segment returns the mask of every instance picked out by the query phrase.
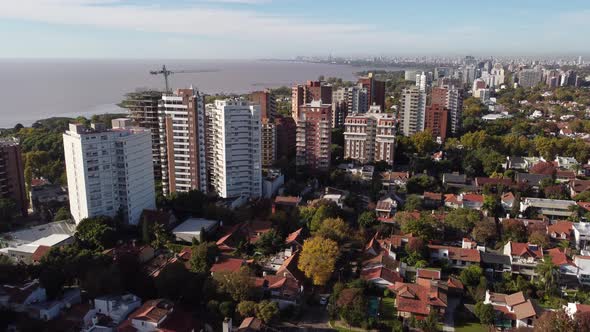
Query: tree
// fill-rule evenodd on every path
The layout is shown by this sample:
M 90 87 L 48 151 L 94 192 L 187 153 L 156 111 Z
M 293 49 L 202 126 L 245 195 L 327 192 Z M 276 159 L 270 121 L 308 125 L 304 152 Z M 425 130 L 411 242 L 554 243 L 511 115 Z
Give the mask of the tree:
M 255 244 L 257 251 L 264 255 L 268 255 L 276 252 L 282 248 L 284 244 L 284 238 L 278 234 L 276 230 L 272 229 L 267 232 L 262 234 L 258 239 Z
M 103 250 L 107 248 L 111 248 L 116 242 L 116 233 L 114 227 L 112 226 L 113 222 L 111 218 L 100 216 L 102 217 L 86 218 L 80 221 L 76 229 L 75 237 L 84 244 L 90 248 L 93 249 Z
M 473 229 L 472 235 L 476 241 L 481 242 L 488 244 L 495 240 L 497 235 L 496 225 L 493 219 L 486 219 L 476 222 L 475 226 Z
M 419 155 L 423 155 L 433 151 L 436 145 L 433 135 L 431 131 L 427 129 L 428 130 L 421 131 L 411 136 L 410 139 L 412 144 Z
M 425 332 L 438 332 L 439 330 L 438 325 L 439 317 L 438 313 L 434 310 L 430 310 L 430 311 L 427 317 L 423 320 L 419 322 L 419 327 Z
M 225 301 L 219 304 L 219 310 L 222 316 L 225 317 L 233 317 L 235 309 L 234 303 L 230 301 Z
M 517 220 L 513 219 L 507 219 L 502 222 L 502 237 L 504 241 L 524 242 L 526 240 L 526 236 L 527 230 L 523 223 Z
M 321 225 L 314 234 L 314 235 L 335 241 L 340 243 L 350 237 L 351 233 L 350 228 L 346 222 L 340 218 L 328 218 L 323 221 Z
M 436 225 L 434 219 L 430 216 L 426 215 L 422 215 L 417 219 L 412 218 L 408 218 L 402 223 L 401 228 L 403 233 L 407 234 L 411 233 L 415 236 L 419 237 L 425 241 L 429 240 L 433 238 L 436 231 Z
M 253 316 L 256 312 L 256 306 L 257 306 L 256 302 L 252 301 L 242 301 L 238 303 L 237 310 L 239 314 L 243 317 L 248 317 Z
M 483 274 L 482 268 L 476 265 L 471 265 L 466 268 L 462 270 L 459 276 L 459 278 L 465 286 L 474 286 L 478 284 Z
M 407 211 L 411 211 L 422 210 L 422 199 L 420 196 L 412 194 L 413 195 L 408 195 L 405 201 L 404 206 L 404 210 Z
M 475 304 L 475 314 L 478 318 L 480 320 L 481 324 L 488 325 L 489 325 L 493 324 L 494 320 L 494 309 L 492 305 L 490 304 L 485 304 L 481 301 Z
M 191 274 L 181 262 L 176 262 L 165 266 L 156 279 L 155 283 L 159 296 L 176 301 L 185 295 L 186 290 L 178 285 L 189 285 L 191 278 Z
M 339 250 L 337 242 L 317 236 L 314 236 L 304 242 L 303 248 L 299 259 L 298 266 L 299 269 L 304 272 L 307 277 L 312 279 L 314 285 L 324 285 L 330 278 L 335 268 L 336 260 L 339 254 Z
M 10 199 L 6 198 L 2 198 L 1 200 L 0 198 L 0 220 L 7 222 L 11 221 L 15 214 L 16 210 L 16 205 L 14 201 Z
M 563 309 L 556 311 L 546 311 L 535 321 L 534 328 L 534 332 L 563 332 L 576 331 L 576 324 Z
M 39 281 L 41 285 L 46 291 L 47 297 L 51 300 L 55 299 L 61 292 L 66 281 L 65 278 L 64 271 L 56 266 L 46 266 L 41 272 L 39 277 Z
M 257 318 L 261 320 L 265 323 L 269 323 L 277 316 L 279 312 L 278 303 L 266 300 L 264 300 L 256 305 L 255 313 Z
M 445 222 L 449 225 L 455 230 L 460 232 L 463 234 L 468 234 L 473 228 L 477 222 L 481 220 L 481 215 L 477 210 L 462 208 L 461 208 L 450 211 L 445 218 Z
M 426 191 L 436 192 L 438 189 L 438 184 L 435 178 L 426 175 L 417 175 L 419 176 L 414 176 L 409 179 L 406 184 L 406 188 L 409 194 L 422 194 Z
M 244 266 L 239 271 L 231 272 L 217 272 L 213 275 L 213 279 L 217 282 L 221 291 L 228 294 L 237 302 L 245 300 L 250 296 L 252 288 L 252 271 L 248 267 Z
M 72 219 L 71 218 L 70 212 L 67 207 L 61 207 L 56 213 L 54 217 L 54 221 L 60 221 Z
M 360 215 L 358 219 L 358 223 L 361 227 L 368 228 L 369 228 L 378 224 L 378 222 L 376 214 L 374 211 L 365 211 Z
M 528 237 L 528 242 L 531 243 L 541 246 L 543 248 L 548 248 L 549 244 L 549 239 L 548 235 L 544 232 L 540 231 L 535 231 Z
M 173 238 L 171 234 L 167 231 L 163 225 L 159 223 L 155 223 L 150 227 L 153 238 L 151 245 L 156 249 L 160 249 L 165 247 L 168 243 L 172 242 Z
M 191 249 L 191 256 L 189 262 L 191 271 L 199 273 L 208 273 L 212 265 L 215 261 L 215 259 L 219 254 L 219 250 L 216 244 L 212 242 L 210 243 L 203 242 L 199 244 L 193 245 Z
M 535 269 L 543 283 L 545 292 L 548 294 L 555 291 L 557 278 L 559 272 L 559 268 L 552 262 L 552 257 L 547 255 L 544 258 L 542 262 L 538 263 Z
M 590 312 L 583 312 L 581 311 L 576 313 L 574 318 L 577 324 L 577 331 L 590 331 Z

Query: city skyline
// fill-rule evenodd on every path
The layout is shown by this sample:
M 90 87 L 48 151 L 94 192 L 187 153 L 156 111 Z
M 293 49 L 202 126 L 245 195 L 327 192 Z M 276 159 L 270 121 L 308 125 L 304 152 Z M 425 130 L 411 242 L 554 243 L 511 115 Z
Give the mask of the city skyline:
M 370 6 L 355 6 L 351 1 L 323 2 L 280 0 L 180 0 L 171 1 L 150 0 L 25 0 L 0 3 L 0 36 L 12 44 L 0 54 L 0 58 L 190 58 L 201 59 L 220 58 L 229 59 L 271 57 L 276 58 L 288 58 L 300 55 L 312 56 L 334 54 L 342 56 L 428 54 L 437 55 L 486 54 L 501 55 L 584 55 L 590 53 L 590 47 L 581 43 L 579 37 L 589 32 L 590 4 L 578 0 L 570 1 L 567 9 L 552 1 L 518 2 L 500 1 L 490 8 L 475 8 L 473 2 L 455 1 L 451 4 L 433 1 L 423 1 L 420 7 L 400 2 L 372 1 Z M 240 52 L 234 52 L 236 45 L 240 45 Z M 300 37 L 314 35 L 313 40 Z

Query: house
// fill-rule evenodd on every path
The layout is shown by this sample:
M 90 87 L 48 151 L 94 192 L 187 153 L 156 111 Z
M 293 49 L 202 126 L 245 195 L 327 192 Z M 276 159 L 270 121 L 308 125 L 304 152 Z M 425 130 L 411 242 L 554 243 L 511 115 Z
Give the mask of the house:
M 41 287 L 38 279 L 17 285 L 0 285 L 0 308 L 9 309 L 18 312 L 25 312 L 30 305 L 37 303 L 41 303 L 46 301 L 47 297 L 45 289 Z
M 559 168 L 571 170 L 576 170 L 579 166 L 580 165 L 576 159 L 572 157 L 568 157 L 556 156 L 555 161 L 554 161 Z
M 103 255 L 104 254 L 111 257 L 115 260 L 120 259 L 125 256 L 130 256 L 136 258 L 139 263 L 145 263 L 149 261 L 155 257 L 155 251 L 153 247 L 149 245 L 139 245 L 134 240 L 133 242 L 124 244 L 117 245 L 116 247 L 103 251 Z
M 463 208 L 479 210 L 482 208 L 484 199 L 483 195 L 467 193 L 462 193 L 458 195 L 452 194 L 446 194 L 444 201 L 446 207 L 457 209 L 458 208 Z
M 563 306 L 563 308 L 568 315 L 569 315 L 571 319 L 575 319 L 576 318 L 576 314 L 581 313 L 585 313 L 590 312 L 590 305 L 585 304 L 573 303 L 567 303 L 569 304 Z
M 441 270 L 439 269 L 418 268 L 417 270 L 416 268 L 416 278 L 419 278 L 431 280 L 441 280 Z
M 486 293 L 484 303 L 492 305 L 496 314 L 494 325 L 498 328 L 508 328 L 533 327 L 534 321 L 539 315 L 539 313 L 530 300 L 525 299 L 524 294 L 520 292 L 508 295 L 499 293 L 494 293 L 487 290 Z
M 45 184 L 43 185 L 35 186 L 31 186 L 30 197 L 31 208 L 35 212 L 39 212 L 45 207 L 50 207 L 61 206 L 68 201 L 69 197 L 67 191 L 67 189 L 60 185 Z
M 568 258 L 563 249 L 557 248 L 551 248 L 553 249 L 546 250 L 546 254 L 551 257 L 553 264 L 559 268 L 560 278 L 560 283 L 563 284 L 568 282 L 569 277 L 573 277 L 577 281 L 578 268 L 569 257 Z
M 572 180 L 569 184 L 569 188 L 571 197 L 575 197 L 577 195 L 585 191 L 590 190 L 590 180 L 584 180 L 574 179 L 576 180 Z
M 94 301 L 94 307 L 89 310 L 86 315 L 89 319 L 85 319 L 86 323 L 83 331 L 91 332 L 96 330 L 101 331 L 101 329 L 108 330 L 114 328 L 120 324 L 134 311 L 141 306 L 141 299 L 132 294 L 126 294 L 122 295 L 112 295 L 97 297 Z
M 253 287 L 255 291 L 261 299 L 267 298 L 274 302 L 276 302 L 281 310 L 294 305 L 298 305 L 300 302 L 303 289 L 300 282 L 287 276 L 271 275 L 263 275 L 263 277 L 253 277 Z
M 285 241 L 285 245 L 289 246 L 295 250 L 300 249 L 303 247 L 304 238 L 303 237 L 303 228 L 299 228 L 299 229 L 291 233 L 286 237 Z
M 451 173 L 444 173 L 442 177 L 442 182 L 446 187 L 450 187 L 461 188 L 468 186 L 467 176 L 465 174 Z
M 239 327 L 238 326 L 237 332 L 253 332 L 264 331 L 268 331 L 271 329 L 268 329 L 262 321 L 257 318 L 253 317 L 246 317 L 242 322 Z
M 224 235 L 216 241 L 216 244 L 222 252 L 234 252 L 241 244 L 248 243 L 255 243 L 261 235 L 268 232 L 272 229 L 272 225 L 270 221 L 255 220 L 248 222 L 244 222 L 225 229 Z
M 375 212 L 378 219 L 383 222 L 392 222 L 395 214 L 397 210 L 397 201 L 390 197 L 383 199 L 378 201 L 375 208 Z
M 500 253 L 492 252 L 481 252 L 481 256 L 482 266 L 487 275 L 492 279 L 498 278 L 501 279 L 504 272 L 511 272 L 511 260 L 509 256 Z
M 219 272 L 236 272 L 240 270 L 242 266 L 246 265 L 246 261 L 244 259 L 225 256 L 221 256 L 216 258 L 216 262 L 211 266 L 210 271 L 212 275 Z
M 515 197 L 513 193 L 512 192 L 508 192 L 501 195 L 501 204 L 505 211 L 506 210 L 510 210 L 513 208 L 515 201 Z
M 305 279 L 305 275 L 298 267 L 298 263 L 299 259 L 300 251 L 296 251 L 290 257 L 286 259 L 281 267 L 277 270 L 276 275 L 280 276 L 289 277 L 299 282 L 299 283 L 303 283 Z
M 547 226 L 547 233 L 551 239 L 560 241 L 561 240 L 570 240 L 572 234 L 573 228 L 573 223 L 566 221 L 559 221 L 555 223 Z
M 576 205 L 576 202 L 569 200 L 563 200 L 549 199 L 526 197 L 521 200 L 520 206 L 520 212 L 523 213 L 530 208 L 534 209 L 543 215 L 550 219 L 561 219 L 569 217 L 575 212 L 571 210 L 571 206 Z
M 536 276 L 535 268 L 539 262 L 543 261 L 543 251 L 541 247 L 535 244 L 527 243 L 521 243 L 510 241 L 504 245 L 503 254 L 510 257 L 511 267 L 512 273 L 521 274 L 530 278 Z
M 382 173 L 381 171 L 380 176 L 382 180 L 382 185 L 385 190 L 389 190 L 393 186 L 401 187 L 405 187 L 410 177 L 410 172 L 401 172 L 387 171 Z
M 450 266 L 456 268 L 464 268 L 471 265 L 480 265 L 481 259 L 480 252 L 476 249 L 468 249 L 456 247 L 439 245 L 427 245 L 430 253 L 430 259 L 433 261 L 447 260 Z
M 399 234 L 388 236 L 390 237 L 379 238 L 379 234 L 376 234 L 367 245 L 365 249 L 365 252 L 375 256 L 385 252 L 387 256 L 391 256 L 394 260 L 397 259 L 397 255 L 408 245 L 416 244 L 422 240 L 417 237 L 415 237 L 411 234 Z
M 218 221 L 201 218 L 189 218 L 173 229 L 172 233 L 177 241 L 183 242 L 190 243 L 195 239 L 200 242 L 204 241 L 207 234 L 211 234 L 218 226 Z
M 580 222 L 578 223 L 574 223 L 573 226 L 574 237 L 577 250 L 578 249 L 583 249 L 581 250 L 587 249 L 590 239 L 590 222 Z
M 378 287 L 382 288 L 386 288 L 393 285 L 397 282 L 403 282 L 403 279 L 399 273 L 395 271 L 383 266 L 374 267 L 361 270 L 360 278 L 374 284 Z
M 530 166 L 529 173 L 532 174 L 536 174 L 553 176 L 555 174 L 556 170 L 555 164 L 551 162 L 546 162 L 542 161 L 535 164 L 531 167 Z M 521 174 L 525 174 L 527 173 L 523 173 Z
M 581 212 L 590 212 L 590 202 L 585 202 L 580 201 L 576 202 L 579 207 L 586 210 Z
M 14 247 L 10 246 L 0 249 L 0 254 L 10 257 L 14 261 L 29 264 L 34 263 L 38 263 L 44 255 L 48 253 L 51 248 L 56 247 L 62 247 L 74 243 L 74 236 L 67 234 L 51 234 L 51 235 L 44 237 L 32 242 L 18 245 Z
M 574 171 L 566 170 L 557 170 L 555 174 L 556 182 L 561 183 L 566 183 L 576 179 L 576 174 Z
M 371 165 L 364 165 L 355 167 L 353 163 L 349 163 L 343 164 L 338 165 L 338 169 L 344 170 L 348 174 L 354 179 L 359 179 L 362 181 L 371 181 L 373 178 L 375 167 Z
M 167 331 L 182 332 L 188 332 L 197 331 L 202 327 L 193 318 L 192 314 L 175 307 L 174 303 L 164 299 L 148 300 L 140 307 L 130 314 L 129 318 L 117 327 L 117 332 L 163 332 Z
M 273 214 L 280 210 L 283 211 L 288 212 L 288 213 L 300 205 L 302 199 L 301 197 L 293 196 L 276 196 L 274 200 L 273 201 L 272 208 L 272 212 Z
M 295 251 L 300 250 L 296 248 L 294 250 L 292 247 L 288 247 L 282 250 L 267 258 L 261 261 L 261 265 L 264 271 L 268 271 L 273 273 L 273 274 L 277 272 L 283 265 L 286 260 L 292 256 Z
M 590 256 L 578 255 L 573 256 L 573 262 L 578 269 L 576 274 L 578 279 L 579 283 L 586 286 L 590 286 Z
M 541 182 L 546 179 L 551 180 L 552 180 L 552 175 L 541 174 L 523 173 L 517 173 L 515 177 L 515 181 L 521 185 L 525 185 L 535 190 L 539 190 L 541 185 Z
M 396 294 L 395 305 L 399 317 L 407 318 L 414 317 L 419 320 L 426 318 L 432 311 L 436 311 L 439 315 L 443 316 L 447 306 L 447 295 L 448 287 L 439 281 L 423 279 L 418 283 L 414 284 L 410 283 L 397 282 L 389 288 Z
M 525 170 L 528 168 L 527 165 L 525 158 L 520 156 L 509 156 L 507 157 L 506 158 L 506 163 L 502 166 L 506 169 L 521 170 Z
M 503 186 L 505 190 L 513 185 L 513 183 L 512 179 L 508 178 L 500 178 L 480 177 L 476 177 L 474 180 L 474 184 L 477 189 L 481 191 L 486 186 L 497 188 L 501 186 Z
M 443 194 L 439 193 L 429 192 L 424 192 L 423 197 L 423 204 L 426 209 L 435 209 L 443 205 Z

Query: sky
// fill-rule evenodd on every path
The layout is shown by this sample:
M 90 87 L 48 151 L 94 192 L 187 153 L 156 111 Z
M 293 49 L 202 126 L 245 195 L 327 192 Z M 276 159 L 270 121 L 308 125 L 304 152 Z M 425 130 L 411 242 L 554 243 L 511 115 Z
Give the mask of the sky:
M 143 58 L 212 59 L 288 58 L 300 55 L 312 56 L 445 55 L 590 55 L 590 0 L 498 0 L 494 1 L 434 0 L 209 0 L 0 0 L 0 37 L 3 42 L 0 52 L 0 58 Z

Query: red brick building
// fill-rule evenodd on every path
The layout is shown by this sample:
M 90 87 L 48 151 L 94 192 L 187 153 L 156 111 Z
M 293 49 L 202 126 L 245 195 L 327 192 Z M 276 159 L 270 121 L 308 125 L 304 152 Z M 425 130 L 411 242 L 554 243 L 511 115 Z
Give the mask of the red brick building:
M 297 125 L 296 146 L 296 163 L 298 167 L 306 166 L 313 170 L 328 170 L 330 166 L 331 154 L 330 150 L 331 142 L 331 132 L 332 110 L 331 104 L 326 104 L 317 100 L 299 107 L 299 116 L 296 121 Z
M 308 81 L 303 85 L 295 85 L 292 89 L 292 116 L 296 122 L 299 117 L 300 106 L 319 100 L 324 104 L 332 104 L 332 86 L 322 81 Z
M 448 125 L 449 113 L 447 108 L 442 105 L 438 104 L 433 104 L 426 108 L 425 121 L 425 129 L 430 129 L 434 137 L 440 137 L 443 141 L 446 139 L 448 131 Z
M 296 123 L 294 119 L 290 117 L 278 116 L 275 119 L 275 127 L 277 139 L 276 141 L 277 149 L 277 159 L 286 158 L 290 158 L 295 155 L 296 151 Z
M 0 198 L 12 200 L 16 204 L 17 213 L 26 216 L 27 214 L 28 202 L 26 197 L 26 193 L 24 177 L 24 168 L 20 146 L 16 141 L 10 140 L 0 140 Z
M 255 91 L 250 94 L 250 100 L 253 104 L 260 105 L 261 115 L 261 120 L 268 119 L 273 120 L 276 115 L 276 100 L 274 96 L 270 90 L 263 91 Z
M 373 73 L 369 73 L 367 77 L 363 77 L 359 78 L 358 82 L 362 87 L 367 89 L 368 98 L 367 99 L 368 104 L 367 109 L 372 105 L 380 106 L 382 111 L 386 110 L 385 109 L 385 82 L 376 80 Z

